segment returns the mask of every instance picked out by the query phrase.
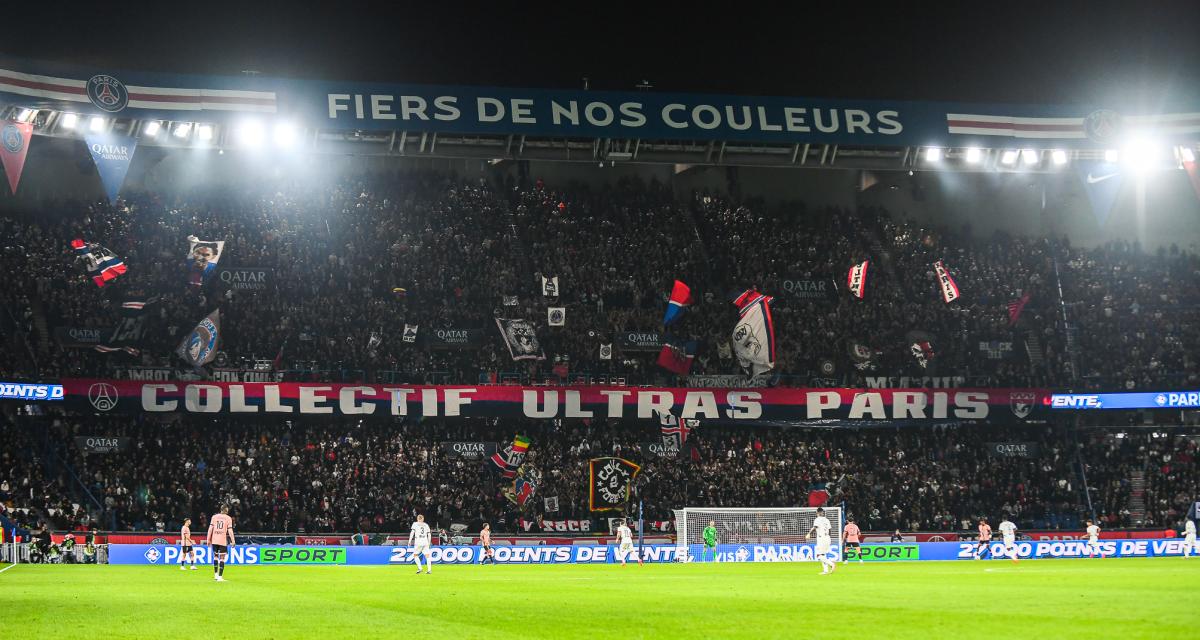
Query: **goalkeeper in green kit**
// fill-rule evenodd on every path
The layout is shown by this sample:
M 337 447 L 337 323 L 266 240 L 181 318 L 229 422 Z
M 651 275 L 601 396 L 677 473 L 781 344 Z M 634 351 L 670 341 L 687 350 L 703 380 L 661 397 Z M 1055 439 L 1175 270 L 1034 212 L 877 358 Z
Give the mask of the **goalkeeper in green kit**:
M 702 561 L 707 561 L 707 557 L 710 551 L 712 552 L 713 560 L 716 561 L 717 530 L 716 530 L 714 521 L 710 521 L 707 527 L 703 530 L 702 535 L 704 543 L 704 548 L 702 552 Z

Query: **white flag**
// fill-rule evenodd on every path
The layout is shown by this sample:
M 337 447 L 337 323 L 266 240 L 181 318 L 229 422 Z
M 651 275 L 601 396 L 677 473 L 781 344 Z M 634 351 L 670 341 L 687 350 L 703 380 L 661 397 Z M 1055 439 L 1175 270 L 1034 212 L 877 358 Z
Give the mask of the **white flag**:
M 934 265 L 944 301 L 950 303 L 957 299 L 960 295 L 958 286 L 953 279 L 948 270 L 944 265 L 942 261 L 937 261 Z
M 418 334 L 419 326 L 415 325 L 405 324 L 402 341 L 406 343 L 415 343 Z
M 773 322 L 769 306 L 773 298 L 753 290 L 747 290 L 733 302 L 739 309 L 740 317 L 732 333 L 731 342 L 734 353 L 740 365 L 750 377 L 771 371 L 775 363 L 775 346 Z
M 543 297 L 555 298 L 559 296 L 559 280 L 557 276 L 550 277 L 542 276 Z
M 612 343 L 600 344 L 599 356 L 601 360 L 612 360 Z
M 549 326 L 565 326 L 565 307 L 548 307 L 548 322 Z
M 850 269 L 848 275 L 848 287 L 852 295 L 860 299 L 864 297 L 867 279 L 869 261 L 863 261 L 862 263 L 854 265 Z

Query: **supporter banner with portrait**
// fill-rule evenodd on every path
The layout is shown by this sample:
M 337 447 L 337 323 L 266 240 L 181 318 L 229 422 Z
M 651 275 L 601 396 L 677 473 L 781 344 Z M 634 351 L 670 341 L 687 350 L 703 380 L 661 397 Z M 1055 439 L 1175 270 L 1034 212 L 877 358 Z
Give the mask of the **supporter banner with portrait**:
M 525 319 L 510 319 L 496 318 L 495 320 L 505 343 L 513 360 L 544 360 L 545 356 L 539 343 L 534 324 Z
M 1044 422 L 1049 414 L 1049 390 L 1014 388 L 902 389 L 812 388 L 683 388 L 582 385 L 565 386 L 344 384 L 340 383 L 179 381 L 156 382 L 128 380 L 64 378 L 65 400 L 100 411 L 320 415 L 456 417 L 524 417 L 534 419 L 625 419 L 658 423 L 660 413 L 670 413 L 681 418 L 732 424 L 817 424 L 831 426 L 903 421 L 907 423 L 973 423 L 1013 421 Z

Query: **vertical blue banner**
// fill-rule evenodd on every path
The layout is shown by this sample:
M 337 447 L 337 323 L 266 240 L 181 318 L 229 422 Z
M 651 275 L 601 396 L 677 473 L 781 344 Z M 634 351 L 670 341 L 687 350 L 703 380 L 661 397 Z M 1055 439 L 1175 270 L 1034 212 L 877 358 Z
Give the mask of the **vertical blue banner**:
M 120 190 L 128 171 L 137 143 L 133 137 L 110 133 L 90 133 L 84 138 L 98 170 L 103 186 L 111 204 L 115 204 Z
M 1124 180 L 1124 176 L 1118 164 L 1094 160 L 1076 160 L 1075 165 L 1099 225 L 1103 227 L 1106 223 L 1114 206 Z

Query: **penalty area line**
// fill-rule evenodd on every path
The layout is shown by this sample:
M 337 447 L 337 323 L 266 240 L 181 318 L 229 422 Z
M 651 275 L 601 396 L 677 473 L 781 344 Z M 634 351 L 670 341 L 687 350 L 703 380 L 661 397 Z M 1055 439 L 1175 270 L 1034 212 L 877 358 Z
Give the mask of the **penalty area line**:
M 14 564 L 10 564 L 10 565 L 1 569 L 0 568 L 0 573 L 2 573 L 17 566 L 15 563 Z

